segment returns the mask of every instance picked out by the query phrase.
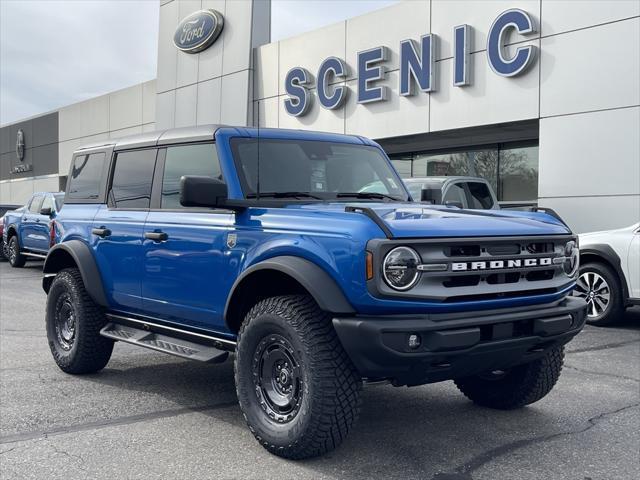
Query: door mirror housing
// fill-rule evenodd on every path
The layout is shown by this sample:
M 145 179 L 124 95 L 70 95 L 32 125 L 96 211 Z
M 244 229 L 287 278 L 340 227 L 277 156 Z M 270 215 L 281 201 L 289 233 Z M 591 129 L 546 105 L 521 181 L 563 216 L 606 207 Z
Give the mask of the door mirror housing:
M 49 216 L 49 217 L 51 216 L 53 212 L 51 208 L 50 207 L 40 208 L 40 215 Z
M 207 207 L 212 208 L 225 207 L 228 193 L 227 186 L 223 181 L 212 177 L 204 176 L 182 176 L 180 180 L 180 205 L 188 207 Z
M 442 192 L 440 189 L 426 188 L 421 190 L 421 201 L 430 203 L 436 205 L 442 204 Z

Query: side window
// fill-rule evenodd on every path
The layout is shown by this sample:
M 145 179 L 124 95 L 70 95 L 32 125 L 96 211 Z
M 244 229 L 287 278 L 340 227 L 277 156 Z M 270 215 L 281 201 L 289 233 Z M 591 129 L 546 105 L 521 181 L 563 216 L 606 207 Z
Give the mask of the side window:
M 148 149 L 120 153 L 116 156 L 112 182 L 108 197 L 109 206 L 119 208 L 139 208 L 144 209 L 149 208 L 150 204 L 151 189 L 157 153 L 157 149 Z
M 477 209 L 491 209 L 493 206 L 493 199 L 487 185 L 483 183 L 479 182 L 468 182 L 467 185 L 469 189 L 470 195 L 470 208 Z
M 50 196 L 45 196 L 41 206 L 41 210 L 43 208 L 49 208 L 53 211 L 55 211 L 54 203 L 52 197 Z
M 181 177 L 186 175 L 203 176 L 207 176 L 222 179 L 221 171 L 216 149 L 215 144 L 198 144 L 194 145 L 189 145 L 170 147 L 167 148 L 166 153 L 161 196 L 161 208 L 167 209 L 188 208 L 181 206 L 179 195 L 179 185 Z
M 41 206 L 43 202 L 43 196 L 41 195 L 37 195 L 32 198 L 32 199 L 29 206 L 29 212 L 32 213 L 39 213 Z
M 446 204 L 448 202 L 454 202 L 460 204 L 464 208 L 468 208 L 468 205 L 466 197 L 464 187 L 460 184 L 452 184 L 447 190 L 443 198 L 443 204 Z
M 85 200 L 96 199 L 99 197 L 101 183 L 106 156 L 104 152 L 87 155 L 78 155 L 73 160 L 73 165 L 68 182 L 68 195 L 70 199 L 81 199 Z

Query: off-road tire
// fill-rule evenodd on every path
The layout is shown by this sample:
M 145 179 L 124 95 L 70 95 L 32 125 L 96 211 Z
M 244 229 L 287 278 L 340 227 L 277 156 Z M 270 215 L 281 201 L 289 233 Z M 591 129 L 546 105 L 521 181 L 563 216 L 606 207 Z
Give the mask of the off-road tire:
M 550 392 L 558 380 L 562 368 L 564 356 L 564 349 L 562 345 L 549 350 L 543 357 L 531 362 L 511 368 L 502 375 L 492 379 L 487 375 L 478 375 L 470 377 L 456 379 L 455 384 L 465 396 L 478 405 L 496 409 L 508 410 L 522 407 L 540 400 Z
M 598 326 L 607 326 L 615 323 L 621 320 L 625 309 L 624 304 L 621 282 L 618 276 L 612 268 L 605 264 L 600 262 L 589 262 L 580 266 L 579 277 L 586 272 L 594 272 L 599 275 L 607 282 L 610 292 L 610 301 L 603 315 L 598 318 L 586 316 L 586 322 L 591 325 Z
M 331 316 L 321 310 L 309 295 L 290 295 L 267 298 L 257 303 L 246 316 L 238 334 L 238 343 L 234 366 L 237 394 L 241 409 L 248 425 L 258 442 L 271 453 L 290 459 L 302 459 L 321 455 L 337 447 L 344 439 L 359 415 L 362 380 L 340 343 L 331 321 Z M 297 402 L 300 406 L 293 419 L 278 423 L 260 403 L 255 368 L 261 344 L 278 336 L 289 342 L 300 366 L 302 398 Z
M 68 268 L 59 272 L 54 279 L 48 292 L 46 310 L 46 329 L 49 346 L 58 367 L 66 373 L 75 374 L 83 374 L 97 372 L 106 366 L 112 353 L 114 342 L 100 335 L 100 330 L 106 323 L 106 319 L 102 310 L 90 297 L 86 291 L 80 272 L 77 268 Z M 75 334 L 70 348 L 65 349 L 62 345 L 56 332 L 56 312 L 60 307 L 60 298 L 68 299 L 75 318 Z
M 20 247 L 17 235 L 12 235 L 9 240 L 9 244 L 8 249 L 9 257 L 8 259 L 11 266 L 15 268 L 20 268 L 24 266 L 26 262 L 26 257 L 20 253 Z

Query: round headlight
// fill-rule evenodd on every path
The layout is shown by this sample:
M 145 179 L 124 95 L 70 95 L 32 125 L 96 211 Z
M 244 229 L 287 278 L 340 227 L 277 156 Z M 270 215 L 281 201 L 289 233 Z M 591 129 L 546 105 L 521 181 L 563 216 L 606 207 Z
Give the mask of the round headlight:
M 563 263 L 563 268 L 564 272 L 568 277 L 572 277 L 576 275 L 579 265 L 579 249 L 577 243 L 574 241 L 570 241 L 565 244 L 564 250 L 564 255 L 565 259 Z
M 401 246 L 393 249 L 386 256 L 383 263 L 383 275 L 386 282 L 389 286 L 397 290 L 406 290 L 414 286 L 419 277 L 419 272 L 417 268 L 420 263 L 420 257 L 416 251 L 408 247 Z

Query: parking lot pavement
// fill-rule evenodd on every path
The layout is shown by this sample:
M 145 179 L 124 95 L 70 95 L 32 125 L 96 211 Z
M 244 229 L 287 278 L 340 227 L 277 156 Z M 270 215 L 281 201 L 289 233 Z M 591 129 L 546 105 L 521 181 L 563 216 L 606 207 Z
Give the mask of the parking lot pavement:
M 496 411 L 472 405 L 449 383 L 403 389 L 380 385 L 365 388 L 361 419 L 341 448 L 322 458 L 295 463 L 271 456 L 257 444 L 246 427 L 236 401 L 231 361 L 221 365 L 198 364 L 117 343 L 110 365 L 99 374 L 73 377 L 60 372 L 50 356 L 44 329 L 45 296 L 41 289 L 41 263 L 28 263 L 25 269 L 12 269 L 5 263 L 0 263 L 0 478 L 145 478 L 314 479 L 331 478 L 451 480 L 510 479 L 640 479 L 640 309 L 630 310 L 617 328 L 587 328 L 567 347 L 566 364 L 557 387 L 545 399 L 527 408 L 510 412 Z

